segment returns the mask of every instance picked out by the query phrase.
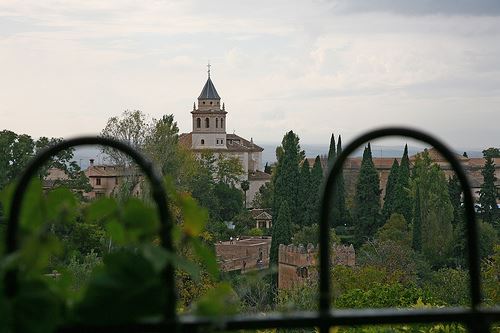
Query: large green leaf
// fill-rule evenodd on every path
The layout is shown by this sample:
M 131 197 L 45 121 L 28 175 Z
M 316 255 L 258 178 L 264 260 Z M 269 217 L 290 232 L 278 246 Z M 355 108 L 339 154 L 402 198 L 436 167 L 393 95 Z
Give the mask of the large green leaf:
M 156 273 L 152 264 L 139 253 L 128 250 L 123 250 L 109 255 L 104 258 L 105 265 L 94 272 L 82 301 L 75 308 L 75 315 L 78 322 L 89 324 L 114 324 L 135 322 L 161 316 L 165 301 L 164 296 L 165 294 L 160 275 Z
M 77 201 L 73 193 L 69 189 L 63 188 L 59 188 L 52 190 L 47 194 L 46 201 L 46 217 L 48 221 L 53 222 L 65 223 L 74 222 L 78 212 Z

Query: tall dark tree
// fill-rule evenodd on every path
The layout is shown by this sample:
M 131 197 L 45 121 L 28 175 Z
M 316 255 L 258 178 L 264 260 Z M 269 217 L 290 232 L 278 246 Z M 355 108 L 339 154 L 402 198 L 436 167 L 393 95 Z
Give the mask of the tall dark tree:
M 264 168 L 264 172 L 268 174 L 272 174 L 272 169 L 270 165 L 269 166 L 267 161 Z
M 412 232 L 413 230 L 412 244 L 412 248 L 417 252 L 421 252 L 422 248 L 422 224 L 421 207 L 420 202 L 421 200 L 419 186 L 416 189 L 414 204 L 414 216 L 413 225 Z
M 461 201 L 462 189 L 457 175 L 453 173 L 453 176 L 448 178 L 448 191 L 450 198 L 451 203 L 453 207 L 453 217 L 452 224 L 456 227 L 460 222 L 463 215 L 462 212 L 463 209 L 461 205 Z
M 383 221 L 387 221 L 394 212 L 394 208 L 396 197 L 395 191 L 399 175 L 399 164 L 397 160 L 398 159 L 394 159 L 392 166 L 389 173 L 385 191 L 384 202 L 382 213 Z
M 330 144 L 328 154 L 328 168 L 331 168 L 337 155 L 336 150 L 336 146 L 334 134 L 332 133 L 330 141 Z
M 372 159 L 371 147 L 369 143 L 364 151 L 358 180 L 356 186 L 356 191 L 354 199 L 354 211 L 355 245 L 360 246 L 368 239 L 374 236 L 380 225 L 380 219 L 379 215 L 380 207 L 380 199 L 379 176 Z
M 323 180 L 323 168 L 322 168 L 320 156 L 318 155 L 315 160 L 311 173 L 310 199 L 308 210 L 308 213 L 310 217 L 309 224 L 319 224 L 319 217 L 321 194 L 321 187 Z
M 346 208 L 345 193 L 345 185 L 344 178 L 342 170 L 341 170 L 337 177 L 335 185 L 333 188 L 332 198 L 332 202 L 331 204 L 332 208 L 330 214 L 331 223 L 333 227 L 347 224 L 348 220 L 348 213 Z M 335 156 L 335 148 L 330 148 L 329 159 L 328 161 L 330 169 L 333 164 L 338 156 L 342 153 L 342 144 L 340 134 L 337 142 L 336 152 Z M 331 144 L 335 144 L 335 140 L 331 140 Z
M 497 179 L 495 175 L 495 165 L 493 159 L 490 154 L 485 154 L 485 163 L 483 168 L 481 172 L 483 177 L 483 182 L 479 194 L 479 198 L 478 202 L 480 206 L 480 212 L 483 220 L 493 225 L 498 229 L 500 226 L 500 210 L 497 205 L 496 200 L 498 196 L 496 186 L 495 188 L 495 183 Z
M 276 217 L 276 213 L 281 206 L 282 202 L 286 200 L 289 206 L 291 216 L 295 217 L 299 216 L 299 209 L 298 194 L 300 174 L 299 167 L 300 160 L 302 161 L 304 153 L 300 149 L 299 138 L 293 131 L 289 131 L 284 137 L 282 141 L 282 145 L 276 149 L 277 161 L 273 180 L 274 184 L 273 212 L 273 216 Z M 277 221 L 274 219 L 273 224 Z
M 298 202 L 299 206 L 299 221 L 298 221 L 301 226 L 306 226 L 310 224 L 310 218 L 309 211 L 310 199 L 309 199 L 312 194 L 311 189 L 311 174 L 310 165 L 307 157 L 303 162 L 301 166 L 300 172 L 299 187 L 299 198 Z
M 271 246 L 270 253 L 270 267 L 277 267 L 278 265 L 279 245 L 282 244 L 287 245 L 291 243 L 292 233 L 292 224 L 289 206 L 286 200 L 283 200 L 280 207 L 275 214 L 277 218 L 275 223 L 273 225 Z M 274 273 L 271 280 L 275 290 L 277 290 L 277 284 L 278 278 L 277 273 Z
M 409 224 L 412 220 L 412 215 L 413 203 L 410 192 L 410 164 L 408 154 L 408 148 L 406 144 L 404 151 L 400 164 L 398 172 L 398 180 L 395 187 L 395 193 L 394 208 L 393 212 L 402 214 L 407 222 Z

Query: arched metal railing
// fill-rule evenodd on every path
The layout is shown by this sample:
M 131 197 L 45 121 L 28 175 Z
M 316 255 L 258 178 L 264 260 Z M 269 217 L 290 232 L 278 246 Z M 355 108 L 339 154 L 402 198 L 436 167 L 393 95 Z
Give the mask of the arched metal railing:
M 168 265 L 164 273 L 168 299 L 164 322 L 152 324 L 144 324 L 98 327 L 71 327 L 61 328 L 59 332 L 82 332 L 86 331 L 101 332 L 163 332 L 175 329 L 185 332 L 199 331 L 208 328 L 223 330 L 319 327 L 321 333 L 326 333 L 333 326 L 451 322 L 463 323 L 471 332 L 486 332 L 490 330 L 491 322 L 500 321 L 500 308 L 481 308 L 481 281 L 480 277 L 477 228 L 470 185 L 462 167 L 449 148 L 431 135 L 417 130 L 405 128 L 382 128 L 362 135 L 349 144 L 338 157 L 329 171 L 324 185 L 320 215 L 320 234 L 319 273 L 320 283 L 319 312 L 272 313 L 265 316 L 255 315 L 240 315 L 218 318 L 209 318 L 188 315 L 177 317 L 175 313 L 175 284 L 173 267 Z M 442 156 L 446 158 L 457 175 L 463 190 L 467 237 L 468 261 L 471 301 L 469 308 L 412 309 L 393 309 L 331 310 L 329 235 L 329 215 L 332 190 L 348 156 L 365 143 L 375 139 L 389 136 L 402 136 L 422 141 L 435 147 Z M 169 251 L 173 250 L 170 232 L 172 227 L 167 204 L 167 198 L 161 178 L 155 171 L 151 163 L 139 153 L 125 144 L 106 138 L 84 137 L 62 142 L 40 153 L 29 165 L 22 175 L 15 190 L 9 216 L 7 234 L 7 253 L 17 250 L 17 233 L 19 216 L 23 197 L 30 180 L 42 164 L 48 161 L 50 157 L 67 148 L 84 145 L 101 145 L 113 147 L 129 155 L 137 163 L 151 183 L 153 197 L 157 205 L 161 223 L 161 236 L 162 246 Z M 12 296 L 16 291 L 15 274 L 10 274 L 5 281 L 8 293 Z

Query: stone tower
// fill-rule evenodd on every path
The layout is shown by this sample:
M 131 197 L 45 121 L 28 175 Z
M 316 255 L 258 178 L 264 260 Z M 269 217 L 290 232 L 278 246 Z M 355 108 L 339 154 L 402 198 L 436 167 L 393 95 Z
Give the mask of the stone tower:
M 227 149 L 226 126 L 226 113 L 224 104 L 221 105 L 220 98 L 212 81 L 210 75 L 210 65 L 208 65 L 208 78 L 198 98 L 198 106 L 193 105 L 192 116 L 192 149 Z

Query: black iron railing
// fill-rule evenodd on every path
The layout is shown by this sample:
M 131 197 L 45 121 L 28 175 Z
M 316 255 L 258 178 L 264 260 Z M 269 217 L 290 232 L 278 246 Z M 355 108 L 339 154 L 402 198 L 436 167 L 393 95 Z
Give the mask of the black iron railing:
M 175 291 L 174 268 L 169 263 L 163 273 L 167 291 L 165 296 L 168 301 L 164 310 L 164 320 L 160 323 L 104 326 L 74 326 L 61 328 L 59 332 L 167 332 L 176 330 L 185 332 L 202 331 L 208 328 L 222 330 L 318 327 L 321 333 L 327 333 L 330 327 L 339 326 L 421 323 L 462 323 L 472 332 L 489 332 L 493 322 L 500 322 L 500 308 L 481 308 L 481 285 L 477 227 L 470 185 L 460 164 L 451 151 L 442 143 L 432 136 L 416 130 L 404 128 L 385 128 L 369 132 L 357 138 L 345 148 L 329 171 L 323 190 L 320 220 L 319 286 L 320 290 L 319 311 L 289 313 L 285 314 L 275 313 L 263 315 L 239 315 L 215 318 L 210 318 L 187 315 L 177 316 L 175 312 Z M 404 136 L 422 141 L 435 147 L 442 156 L 446 158 L 457 175 L 463 189 L 467 240 L 471 306 L 467 308 L 401 309 L 390 308 L 386 309 L 342 310 L 331 309 L 329 242 L 329 215 L 332 189 L 347 157 L 367 141 L 390 136 Z M 172 221 L 168 210 L 167 197 L 161 178 L 152 165 L 145 157 L 127 145 L 107 138 L 83 137 L 62 142 L 40 153 L 28 166 L 17 183 L 10 211 L 7 232 L 7 254 L 16 251 L 18 244 L 17 237 L 18 223 L 23 197 L 30 180 L 36 173 L 37 169 L 54 155 L 61 151 L 72 147 L 84 145 L 94 145 L 109 146 L 129 155 L 139 166 L 151 183 L 153 197 L 156 202 L 161 223 L 161 244 L 168 252 L 173 250 L 171 237 Z M 10 272 L 6 277 L 5 283 L 7 294 L 11 296 L 17 292 L 16 272 Z

